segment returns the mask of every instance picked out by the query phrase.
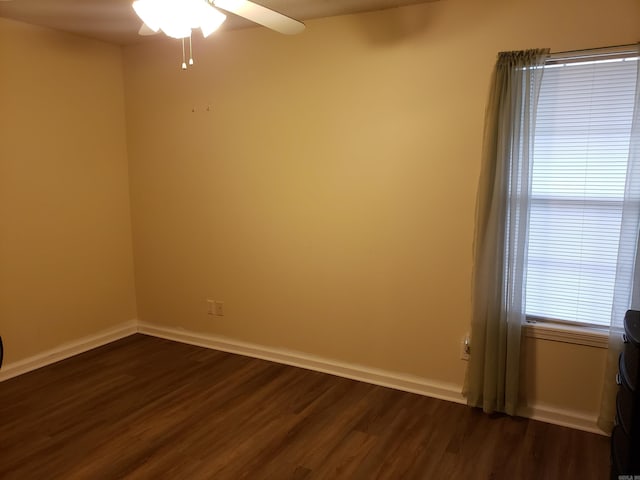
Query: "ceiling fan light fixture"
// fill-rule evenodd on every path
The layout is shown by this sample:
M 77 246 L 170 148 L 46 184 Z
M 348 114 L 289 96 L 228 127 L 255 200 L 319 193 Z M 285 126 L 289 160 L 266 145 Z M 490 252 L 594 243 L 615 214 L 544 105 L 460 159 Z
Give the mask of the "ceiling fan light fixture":
M 172 38 L 179 39 L 185 38 L 191 36 L 191 28 L 188 26 L 183 24 L 177 23 L 165 23 L 160 29 L 168 36 Z
M 226 19 L 226 15 L 221 12 L 213 7 L 203 2 L 202 3 L 203 7 L 202 12 L 200 19 L 200 28 L 204 37 L 206 38 L 219 28 Z
M 194 64 L 192 44 L 192 30 L 199 28 L 205 39 L 217 30 L 226 19 L 226 15 L 219 11 L 218 8 L 240 16 L 281 33 L 290 35 L 300 33 L 305 27 L 303 23 L 288 17 L 275 11 L 248 0 L 135 0 L 132 4 L 133 9 L 143 22 L 138 33 L 142 35 L 151 35 L 161 30 L 168 36 L 182 41 L 182 61 L 181 66 L 183 70 Z M 186 61 L 185 41 L 188 37 L 189 58 L 188 65 Z
M 154 31 L 162 30 L 168 36 L 177 39 L 189 37 L 193 28 L 200 28 L 206 38 L 225 21 L 226 16 L 208 4 L 206 0 L 137 0 L 133 2 L 133 7 L 136 13 L 147 26 Z
M 163 13 L 157 6 L 153 0 L 135 0 L 132 5 L 134 10 L 138 16 L 149 28 L 155 32 L 160 31 L 160 25 L 162 21 Z

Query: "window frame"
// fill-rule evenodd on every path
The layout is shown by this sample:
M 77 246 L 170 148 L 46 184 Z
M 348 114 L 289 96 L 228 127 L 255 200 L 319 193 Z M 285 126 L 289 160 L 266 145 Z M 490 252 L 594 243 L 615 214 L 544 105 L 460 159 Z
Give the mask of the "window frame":
M 523 333 L 526 337 L 589 346 L 597 348 L 608 348 L 609 331 L 611 327 L 591 323 L 550 318 L 542 316 L 526 314 L 523 326 Z M 574 63 L 597 62 L 630 58 L 636 58 L 640 61 L 636 44 L 618 46 L 551 53 L 545 63 L 544 68 L 555 65 L 564 65 Z M 612 199 L 605 202 L 618 202 Z

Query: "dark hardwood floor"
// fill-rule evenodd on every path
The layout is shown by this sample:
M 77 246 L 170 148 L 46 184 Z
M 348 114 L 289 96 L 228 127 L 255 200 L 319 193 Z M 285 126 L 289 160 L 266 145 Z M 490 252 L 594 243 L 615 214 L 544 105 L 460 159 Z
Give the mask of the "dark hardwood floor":
M 0 478 L 5 479 L 300 479 L 532 479 L 607 479 L 609 457 L 608 438 L 525 419 L 490 417 L 466 406 L 273 363 L 139 335 L 133 336 L 16 378 L 0 383 Z

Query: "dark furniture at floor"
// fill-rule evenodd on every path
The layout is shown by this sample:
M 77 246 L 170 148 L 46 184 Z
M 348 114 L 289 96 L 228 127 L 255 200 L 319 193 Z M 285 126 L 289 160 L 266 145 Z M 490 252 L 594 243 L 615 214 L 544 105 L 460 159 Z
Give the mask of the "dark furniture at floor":
M 616 380 L 619 386 L 616 402 L 616 420 L 611 439 L 611 448 L 612 466 L 611 479 L 618 480 L 619 476 L 632 475 L 640 475 L 640 311 L 634 310 L 627 310 L 624 321 L 624 347 L 619 359 L 619 369 Z

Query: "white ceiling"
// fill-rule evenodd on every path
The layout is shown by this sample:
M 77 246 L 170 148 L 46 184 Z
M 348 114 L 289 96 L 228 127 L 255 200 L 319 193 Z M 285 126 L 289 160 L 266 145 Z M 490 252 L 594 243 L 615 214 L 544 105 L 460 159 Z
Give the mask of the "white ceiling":
M 0 16 L 78 34 L 121 45 L 136 43 L 144 39 L 137 34 L 141 24 L 131 6 L 133 0 L 0 0 Z M 392 8 L 411 4 L 424 3 L 437 0 L 258 0 L 255 2 L 293 18 L 301 20 Z M 223 28 L 228 29 L 243 28 L 255 24 L 229 13 Z

